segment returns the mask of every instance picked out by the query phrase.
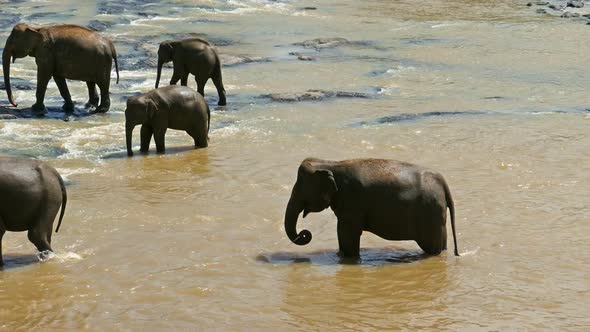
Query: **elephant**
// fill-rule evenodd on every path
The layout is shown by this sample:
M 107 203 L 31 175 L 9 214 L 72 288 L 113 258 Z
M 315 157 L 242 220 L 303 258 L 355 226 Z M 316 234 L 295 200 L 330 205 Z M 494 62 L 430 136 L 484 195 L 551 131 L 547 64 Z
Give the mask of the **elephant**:
M 132 147 L 132 132 L 135 126 L 141 124 L 140 151 L 144 153 L 148 152 L 151 139 L 153 134 L 158 153 L 165 153 L 165 134 L 168 129 L 185 130 L 194 140 L 195 148 L 204 148 L 208 146 L 208 134 L 210 122 L 210 109 L 202 96 L 189 87 L 172 85 L 155 89 L 141 95 L 128 98 L 125 112 L 126 124 L 126 143 L 128 156 L 133 156 Z
M 170 84 L 174 85 L 180 80 L 182 86 L 187 86 L 187 82 L 189 73 L 194 75 L 199 93 L 204 97 L 204 87 L 209 78 L 211 78 L 218 92 L 219 97 L 218 106 L 226 106 L 226 93 L 222 82 L 221 63 L 218 55 L 214 47 L 205 40 L 198 38 L 191 38 L 182 40 L 168 40 L 161 43 L 158 52 L 158 62 L 156 83 L 154 88 L 158 88 L 161 75 L 162 68 L 165 63 L 172 61 L 174 69 Z
M 61 95 L 65 102 L 63 106 L 64 111 L 70 112 L 75 109 L 66 83 L 66 79 L 86 81 L 89 97 L 86 107 L 96 107 L 96 112 L 107 112 L 110 107 L 109 87 L 112 62 L 114 60 L 118 84 L 119 76 L 116 49 L 110 40 L 87 28 L 75 25 L 35 26 L 20 23 L 15 25 L 6 42 L 2 57 L 4 81 L 9 101 L 13 106 L 17 106 L 12 94 L 10 82 L 10 59 L 14 64 L 15 59 L 30 56 L 34 57 L 37 65 L 37 77 L 36 102 L 32 107 L 33 111 L 41 112 L 45 111 L 44 98 L 49 80 L 53 77 Z M 100 105 L 98 105 L 99 99 L 96 89 L 96 84 L 100 89 Z
M 6 157 L 0 157 L 0 266 L 3 266 L 1 241 L 6 230 L 15 232 L 28 231 L 28 238 L 37 248 L 40 252 L 53 251 L 50 244 L 54 220 L 61 206 L 61 211 L 58 224 L 55 232 L 58 232 L 65 212 L 67 200 L 67 194 L 63 179 L 54 168 L 43 162 L 28 158 Z
M 363 231 L 367 231 L 388 240 L 414 240 L 427 255 L 437 255 L 447 248 L 446 211 L 449 207 L 456 256 L 459 256 L 455 231 L 454 203 L 448 186 L 441 174 L 423 167 L 400 161 L 384 159 L 358 159 L 335 161 L 307 158 L 299 165 L 297 178 L 286 209 L 284 223 L 286 234 L 291 241 L 298 245 L 306 245 L 312 240 L 312 233 L 306 229 L 297 234 L 296 227 L 299 214 L 303 211 L 303 219 L 310 212 L 320 212 L 330 206 L 337 218 L 337 234 L 339 246 L 339 256 L 346 258 L 359 258 L 360 240 Z

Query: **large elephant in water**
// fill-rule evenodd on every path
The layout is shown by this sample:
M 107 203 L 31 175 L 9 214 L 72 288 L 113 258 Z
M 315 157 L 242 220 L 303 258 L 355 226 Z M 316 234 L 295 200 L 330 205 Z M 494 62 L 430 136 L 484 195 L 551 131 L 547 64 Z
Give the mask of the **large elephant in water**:
M 442 175 L 434 171 L 415 165 L 394 160 L 374 159 L 360 159 L 340 161 L 331 161 L 312 158 L 303 160 L 298 170 L 298 175 L 285 214 L 285 230 L 290 240 L 297 245 L 306 245 L 311 241 L 312 235 L 307 229 L 297 233 L 296 228 L 298 216 L 302 211 L 304 219 L 309 212 L 319 212 L 331 206 L 337 218 L 337 231 L 340 254 L 345 257 L 359 257 L 360 239 L 363 231 L 368 231 L 388 240 L 415 240 L 427 254 L 437 255 L 447 248 L 446 217 L 447 206 L 450 211 L 455 253 L 458 257 L 458 252 L 455 231 L 454 206 L 450 191 Z
M 162 42 L 159 47 L 158 54 L 158 64 L 155 88 L 158 88 L 163 64 L 172 61 L 174 69 L 170 84 L 174 85 L 180 80 L 182 86 L 187 86 L 187 82 L 189 73 L 194 75 L 197 86 L 197 91 L 204 97 L 204 87 L 209 78 L 211 78 L 218 92 L 219 98 L 218 105 L 222 106 L 226 104 L 226 93 L 222 82 L 221 63 L 218 55 L 215 49 L 205 40 L 198 38 L 192 38 L 190 39 L 180 40 L 174 41 L 170 40 Z
M 10 82 L 10 61 L 28 56 L 34 57 L 37 65 L 37 78 L 36 103 L 31 107 L 36 111 L 45 111 L 44 98 L 49 80 L 53 77 L 65 102 L 63 106 L 65 111 L 72 111 L 74 107 L 65 79 L 85 81 L 88 87 L 89 99 L 87 105 L 97 107 L 96 112 L 107 112 L 110 107 L 109 87 L 112 63 L 114 59 L 118 84 L 119 76 L 116 51 L 112 42 L 96 32 L 84 27 L 73 25 L 61 25 L 41 27 L 20 23 L 14 27 L 6 42 L 2 57 L 4 81 L 9 101 L 13 106 L 17 106 L 12 94 Z M 100 89 L 100 105 L 98 105 L 99 99 L 96 89 L 96 84 Z
M 51 237 L 54 220 L 61 205 L 61 211 L 56 231 L 58 232 L 66 207 L 67 195 L 63 180 L 57 171 L 52 167 L 40 161 L 26 158 L 0 157 L 0 266 L 3 266 L 1 241 L 5 231 L 28 231 L 28 238 L 37 248 L 41 252 L 51 250 Z

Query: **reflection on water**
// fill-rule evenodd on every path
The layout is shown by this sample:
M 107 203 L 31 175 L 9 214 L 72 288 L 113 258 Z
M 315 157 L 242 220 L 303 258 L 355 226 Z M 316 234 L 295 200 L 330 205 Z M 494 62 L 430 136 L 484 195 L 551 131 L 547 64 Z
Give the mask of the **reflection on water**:
M 411 317 L 421 317 L 427 312 L 440 311 L 445 309 L 444 299 L 449 286 L 447 263 L 436 259 L 431 261 L 425 261 L 419 264 L 384 265 L 377 267 L 352 265 L 343 265 L 333 270 L 321 270 L 297 267 L 284 272 L 284 279 L 282 279 L 283 303 L 280 310 L 287 313 L 295 325 L 301 324 L 313 328 L 329 326 L 335 329 L 369 329 L 382 330 L 417 329 L 426 327 Z M 443 319 L 428 321 L 428 327 L 433 329 L 448 328 Z
M 553 18 L 515 1 L 344 1 L 324 0 L 311 4 L 298 1 L 53 1 L 9 2 L 0 7 L 0 46 L 18 21 L 39 24 L 70 23 L 93 26 L 114 41 L 119 57 L 121 83 L 111 85 L 112 106 L 108 114 L 90 115 L 81 107 L 88 95 L 83 82 L 67 82 L 78 110 L 65 121 L 57 85 L 50 81 L 45 100 L 50 112 L 44 117 L 34 117 L 28 110 L 35 100 L 36 69 L 33 57 L 19 59 L 11 67 L 13 91 L 20 106 L 14 110 L 0 93 L 0 113 L 12 113 L 20 119 L 0 122 L 0 154 L 35 157 L 53 164 L 67 180 L 68 204 L 61 230 L 52 237 L 57 256 L 41 263 L 25 233 L 5 233 L 2 245 L 6 266 L 0 273 L 0 329 L 19 329 L 164 330 L 441 330 L 586 330 L 588 325 L 590 244 L 588 219 L 590 182 L 587 88 L 590 46 L 580 42 L 590 37 L 584 21 Z M 292 245 L 283 230 L 284 212 L 300 161 L 311 156 L 335 160 L 366 157 L 394 158 L 424 165 L 443 173 L 450 186 L 456 206 L 458 241 L 462 256 L 425 257 L 414 242 L 391 242 L 363 233 L 360 262 L 342 262 L 337 255 L 336 217 L 329 210 L 298 221 L 315 235 L 309 246 Z M 157 48 L 161 40 L 201 36 L 216 44 L 224 64 L 223 79 L 228 95 L 228 107 L 215 107 L 217 94 L 211 81 L 204 90 L 212 112 L 209 148 L 195 150 L 187 133 L 170 129 L 166 136 L 167 154 L 158 156 L 153 145 L 148 155 L 125 156 L 124 113 L 126 97 L 149 91 L 155 85 Z M 139 132 L 136 128 L 133 144 L 139 150 Z

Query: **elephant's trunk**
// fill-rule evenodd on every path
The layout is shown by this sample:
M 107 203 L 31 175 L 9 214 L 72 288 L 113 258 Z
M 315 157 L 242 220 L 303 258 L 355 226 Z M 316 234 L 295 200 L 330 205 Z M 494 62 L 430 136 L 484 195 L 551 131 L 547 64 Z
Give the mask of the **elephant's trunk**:
M 158 58 L 157 76 L 155 86 L 155 88 L 158 88 L 160 79 L 161 77 L 161 73 L 164 62 L 164 60 L 163 62 L 159 56 Z
M 17 104 L 14 99 L 12 93 L 10 81 L 10 64 L 11 56 L 10 51 L 8 51 L 6 47 L 3 52 L 3 58 L 2 56 L 3 66 L 3 71 L 4 81 L 5 87 L 9 101 L 12 105 L 16 107 L 18 105 Z
M 285 215 L 285 230 L 287 235 L 292 242 L 298 245 L 305 245 L 309 243 L 312 238 L 312 234 L 307 230 L 303 230 L 299 233 L 297 233 L 296 228 L 297 220 L 299 215 L 303 210 L 303 204 L 292 197 L 291 198 L 288 204 Z
M 132 147 L 132 133 L 135 126 L 134 124 L 127 122 L 126 125 L 126 143 L 127 153 L 129 157 L 133 156 Z

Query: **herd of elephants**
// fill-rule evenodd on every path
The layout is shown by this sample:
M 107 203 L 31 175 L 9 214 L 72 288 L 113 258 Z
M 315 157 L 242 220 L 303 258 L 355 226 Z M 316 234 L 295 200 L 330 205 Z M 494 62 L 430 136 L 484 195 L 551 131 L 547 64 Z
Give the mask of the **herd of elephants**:
M 441 174 L 423 167 L 399 161 L 382 159 L 358 159 L 335 161 L 307 158 L 299 165 L 297 178 L 285 212 L 285 230 L 289 240 L 298 245 L 307 245 L 313 237 L 309 230 L 296 231 L 297 219 L 303 211 L 303 218 L 310 212 L 319 212 L 330 207 L 337 217 L 337 234 L 340 257 L 358 259 L 362 232 L 367 231 L 388 240 L 414 240 L 427 255 L 437 255 L 447 248 L 446 214 L 449 208 L 454 244 L 454 254 L 459 257 L 455 229 L 454 203 L 448 186 Z M 141 95 L 128 98 L 125 113 L 127 155 L 132 156 L 132 132 L 135 126 L 141 125 L 140 152 L 147 153 L 153 135 L 158 153 L 165 153 L 165 134 L 168 128 L 185 131 L 194 139 L 195 149 L 208 147 L 210 122 L 210 110 L 203 96 L 205 83 L 211 78 L 219 95 L 218 105 L 226 105 L 226 94 L 222 83 L 221 64 L 215 48 L 203 39 L 194 38 L 177 41 L 164 41 L 159 45 L 157 77 L 155 89 Z M 86 106 L 94 112 L 107 112 L 110 106 L 109 89 L 113 62 L 119 79 L 116 49 L 111 40 L 90 29 L 75 25 L 35 26 L 20 23 L 14 27 L 6 42 L 2 57 L 5 87 L 10 104 L 16 106 L 10 83 L 10 63 L 17 58 L 34 56 L 37 66 L 36 103 L 31 107 L 42 114 L 45 110 L 44 99 L 48 81 L 53 78 L 65 102 L 63 106 L 65 112 L 73 111 L 74 107 L 65 79 L 85 81 L 88 87 L 89 99 Z M 28 231 L 28 237 L 41 253 L 52 251 L 51 238 L 55 217 L 61 208 L 56 233 L 60 227 L 66 207 L 67 195 L 63 179 L 55 169 L 46 163 L 34 159 L 11 157 L 0 157 L 0 266 L 3 265 L 1 240 L 6 231 Z M 158 88 L 162 66 L 169 61 L 173 62 L 173 75 L 169 86 Z M 187 86 L 188 74 L 193 74 L 198 87 L 197 92 Z M 100 99 L 96 90 L 97 84 L 100 91 Z M 175 84 L 180 80 L 181 86 Z

